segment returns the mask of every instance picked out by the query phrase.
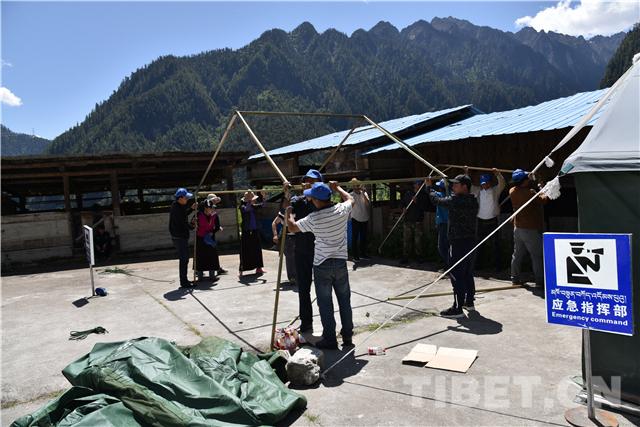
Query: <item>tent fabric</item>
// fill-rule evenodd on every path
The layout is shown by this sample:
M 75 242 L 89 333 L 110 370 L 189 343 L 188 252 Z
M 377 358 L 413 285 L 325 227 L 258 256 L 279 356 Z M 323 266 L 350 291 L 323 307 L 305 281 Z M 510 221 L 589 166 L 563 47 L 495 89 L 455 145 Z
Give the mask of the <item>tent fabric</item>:
M 627 78 L 613 94 L 605 112 L 594 125 L 585 140 L 575 152 L 566 159 L 562 168 L 563 173 L 571 173 L 605 171 L 640 171 L 640 60 L 634 64 Z
M 160 338 L 140 338 L 121 342 L 96 344 L 91 352 L 67 366 L 62 372 L 74 387 L 66 393 L 39 410 L 15 421 L 12 425 L 18 427 L 49 425 L 98 425 L 209 426 L 252 425 L 273 425 L 284 418 L 293 410 L 306 408 L 306 399 L 285 386 L 272 366 L 284 361 L 275 353 L 259 356 L 245 352 L 238 346 L 221 338 L 210 337 L 193 347 L 182 350 L 172 343 Z
M 632 254 L 640 254 L 640 196 L 637 191 L 640 186 L 640 172 L 612 172 L 610 173 L 581 173 L 574 175 L 579 205 L 579 232 L 584 233 L 632 233 Z M 610 397 L 614 399 L 619 398 L 640 405 L 640 263 L 632 262 L 633 297 L 635 336 L 627 336 L 595 331 L 591 331 L 592 373 L 594 378 L 602 378 L 611 390 L 611 378 L 620 377 L 621 396 L 616 396 L 615 389 Z M 608 395 L 607 390 L 599 390 Z

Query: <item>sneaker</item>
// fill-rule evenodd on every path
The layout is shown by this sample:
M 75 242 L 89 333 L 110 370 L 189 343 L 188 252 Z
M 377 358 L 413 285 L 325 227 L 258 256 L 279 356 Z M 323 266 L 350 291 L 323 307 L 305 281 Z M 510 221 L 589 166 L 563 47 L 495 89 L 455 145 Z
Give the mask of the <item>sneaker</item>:
M 220 275 L 226 274 L 229 272 L 226 270 L 221 268 L 217 270 L 217 274 Z
M 464 309 L 470 312 L 475 311 L 475 306 L 472 304 L 465 304 L 464 306 L 463 304 L 463 309 Z
M 452 306 L 449 309 L 441 311 L 440 314 L 441 317 L 450 318 L 459 318 L 464 317 L 463 309 Z
M 256 274 L 265 274 L 266 272 L 267 271 L 262 268 L 257 268 L 256 270 Z
M 314 346 L 319 349 L 336 350 L 338 349 L 337 341 L 336 340 L 330 341 L 324 338 L 323 337 L 320 341 L 316 342 Z
M 196 286 L 196 284 L 194 282 L 189 281 L 181 283 L 180 287 L 183 288 L 192 288 Z
M 352 337 L 342 337 L 343 347 L 349 347 L 353 346 L 353 344 Z

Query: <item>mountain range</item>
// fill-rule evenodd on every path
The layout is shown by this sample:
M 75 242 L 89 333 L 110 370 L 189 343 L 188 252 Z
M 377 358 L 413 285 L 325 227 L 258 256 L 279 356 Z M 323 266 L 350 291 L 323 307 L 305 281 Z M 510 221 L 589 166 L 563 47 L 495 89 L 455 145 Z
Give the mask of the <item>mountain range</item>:
M 3 157 L 18 156 L 23 156 L 43 154 L 51 143 L 51 140 L 28 134 L 14 132 L 3 125 L 0 128 L 0 139 L 1 143 L 0 148 L 0 154 Z
M 607 64 L 625 35 L 621 33 L 608 37 L 582 38 L 524 28 L 514 34 L 449 17 L 417 22 L 401 30 L 386 22 L 380 22 L 369 30 L 358 29 L 349 36 L 332 29 L 319 33 L 306 21 L 289 33 L 274 28 L 238 50 L 222 49 L 185 57 L 163 56 L 127 76 L 108 99 L 97 104 L 83 122 L 58 136 L 47 149 L 49 153 L 60 154 L 179 150 L 208 150 L 219 138 L 233 110 L 323 111 L 342 113 L 362 113 L 378 121 L 470 103 L 486 112 L 516 108 L 579 92 L 597 89 Z M 350 126 L 343 119 L 251 118 L 250 123 L 267 148 L 271 149 Z M 246 134 L 235 130 L 226 149 L 257 151 Z

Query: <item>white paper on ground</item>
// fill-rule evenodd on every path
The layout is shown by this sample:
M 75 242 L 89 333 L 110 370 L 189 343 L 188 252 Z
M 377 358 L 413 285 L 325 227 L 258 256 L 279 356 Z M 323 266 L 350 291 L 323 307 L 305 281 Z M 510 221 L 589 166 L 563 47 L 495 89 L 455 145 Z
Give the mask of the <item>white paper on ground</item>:
M 461 349 L 441 347 L 437 351 L 436 355 L 427 363 L 426 367 L 429 368 L 440 369 L 459 372 L 466 373 L 476 359 L 478 354 L 478 350 Z
M 434 358 L 436 354 L 437 350 L 437 345 L 419 343 L 402 359 L 402 363 L 415 363 L 424 364 L 428 362 Z

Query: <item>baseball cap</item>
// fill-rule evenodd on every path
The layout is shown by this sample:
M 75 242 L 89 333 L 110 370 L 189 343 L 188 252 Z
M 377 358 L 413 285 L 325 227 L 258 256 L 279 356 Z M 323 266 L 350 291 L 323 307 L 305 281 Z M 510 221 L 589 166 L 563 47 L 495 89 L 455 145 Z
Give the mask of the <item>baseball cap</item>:
M 317 170 L 313 169 L 309 169 L 305 176 L 304 175 L 303 179 L 306 178 L 317 179 L 315 180 L 323 181 L 323 177 L 321 173 Z
M 444 179 L 441 179 L 437 182 L 436 182 L 435 186 L 439 188 L 444 189 L 445 187 L 445 183 Z
M 458 175 L 453 179 L 450 180 L 451 183 L 460 183 L 466 185 L 470 187 L 471 185 L 471 180 L 469 176 L 463 174 L 459 174 L 461 175 Z
M 512 182 L 515 183 L 519 183 L 528 178 L 529 173 L 521 169 L 517 169 L 512 172 Z
M 189 192 L 188 191 L 186 188 L 178 188 L 175 194 L 175 197 L 178 198 L 182 197 L 186 197 L 189 199 L 193 197 L 193 194 Z
M 491 183 L 491 179 L 492 179 L 491 175 L 487 174 L 482 174 L 480 178 L 480 183 L 481 185 Z
M 330 188 L 327 184 L 320 182 L 316 182 L 318 183 L 314 183 L 311 189 L 304 190 L 304 195 L 308 197 L 314 198 L 319 200 L 326 201 L 330 199 L 332 194 L 332 190 Z

